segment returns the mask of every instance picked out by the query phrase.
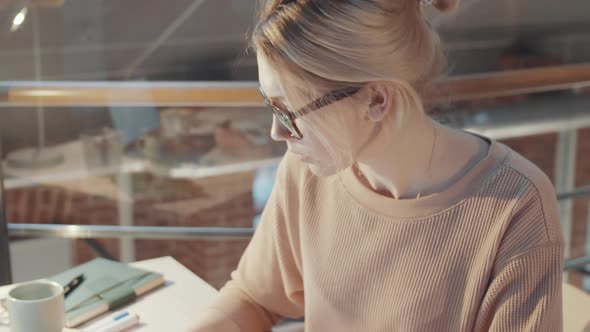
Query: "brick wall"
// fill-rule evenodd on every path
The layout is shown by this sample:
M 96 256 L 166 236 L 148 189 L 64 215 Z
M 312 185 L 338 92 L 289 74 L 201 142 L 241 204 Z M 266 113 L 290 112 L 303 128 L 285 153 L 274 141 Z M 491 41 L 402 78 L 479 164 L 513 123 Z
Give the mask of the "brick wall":
M 251 172 L 201 179 L 197 181 L 161 179 L 145 174 L 133 176 L 133 197 L 134 221 L 136 225 L 149 226 L 198 226 L 221 227 L 251 227 L 254 213 L 250 189 L 255 175 Z M 78 191 L 72 189 L 75 185 L 63 184 L 59 186 L 46 185 L 6 190 L 6 208 L 8 221 L 19 223 L 48 223 L 94 225 L 118 225 L 118 207 L 117 196 L 97 193 Z M 170 255 L 215 287 L 219 288 L 228 280 L 230 272 L 235 268 L 249 239 L 181 240 L 145 240 L 135 240 L 136 258 L 140 260 Z M 74 258 L 76 265 L 99 256 L 83 240 L 75 240 L 73 246 Z M 119 239 L 97 239 L 97 241 L 112 257 L 119 258 Z M 84 180 L 87 187 L 92 185 L 92 181 Z
M 587 246 L 588 222 L 589 218 L 588 214 L 588 210 L 590 206 L 590 199 L 587 195 L 586 197 L 578 198 L 573 201 L 573 220 L 571 234 L 572 247 L 571 248 L 571 257 L 579 257 L 588 254 L 585 250 Z M 590 185 L 590 129 L 578 130 L 576 171 L 575 186 L 577 187 Z M 569 275 L 571 282 L 581 287 L 582 283 L 582 275 L 578 273 L 573 273 Z

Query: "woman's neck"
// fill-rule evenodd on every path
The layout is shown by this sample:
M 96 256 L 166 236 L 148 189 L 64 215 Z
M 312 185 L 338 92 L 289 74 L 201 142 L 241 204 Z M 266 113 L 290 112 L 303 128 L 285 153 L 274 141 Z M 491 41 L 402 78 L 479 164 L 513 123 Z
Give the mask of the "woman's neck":
M 404 119 L 402 128 L 391 130 L 389 136 L 386 130 L 381 130 L 359 155 L 356 170 L 358 179 L 370 189 L 383 195 L 399 199 L 411 199 L 430 195 L 442 191 L 451 184 L 486 155 L 487 149 L 487 143 L 473 135 L 438 124 L 429 117 L 418 114 L 408 114 Z

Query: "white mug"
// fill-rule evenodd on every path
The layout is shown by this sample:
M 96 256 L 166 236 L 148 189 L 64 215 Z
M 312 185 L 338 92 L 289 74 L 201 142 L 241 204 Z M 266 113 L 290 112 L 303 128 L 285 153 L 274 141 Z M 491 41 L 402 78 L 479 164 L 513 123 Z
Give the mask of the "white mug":
M 10 328 L 12 332 L 61 332 L 64 327 L 65 314 L 64 299 L 64 290 L 62 286 L 56 282 L 43 280 L 39 280 L 21 284 L 10 290 L 6 299 L 10 323 Z

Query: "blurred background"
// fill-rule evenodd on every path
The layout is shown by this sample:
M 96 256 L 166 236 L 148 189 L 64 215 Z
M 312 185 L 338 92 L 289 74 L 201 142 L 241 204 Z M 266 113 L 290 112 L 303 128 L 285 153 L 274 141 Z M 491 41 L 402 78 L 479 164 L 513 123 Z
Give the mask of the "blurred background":
M 0 154 L 2 158 L 3 212 L 0 234 L 1 281 L 22 281 L 50 275 L 99 256 L 127 262 L 170 255 L 218 289 L 226 282 L 247 244 L 273 184 L 276 166 L 286 148 L 269 140 L 271 117 L 258 94 L 255 54 L 246 52 L 248 32 L 252 29 L 257 0 L 80 0 L 0 0 Z M 439 30 L 449 57 L 449 72 L 426 99 L 434 117 L 445 124 L 486 135 L 507 144 L 540 167 L 553 181 L 559 196 L 561 221 L 567 242 L 565 280 L 576 288 L 590 292 L 590 10 L 588 0 L 503 0 L 491 1 L 463 0 L 460 9 L 449 16 L 426 12 L 431 24 Z

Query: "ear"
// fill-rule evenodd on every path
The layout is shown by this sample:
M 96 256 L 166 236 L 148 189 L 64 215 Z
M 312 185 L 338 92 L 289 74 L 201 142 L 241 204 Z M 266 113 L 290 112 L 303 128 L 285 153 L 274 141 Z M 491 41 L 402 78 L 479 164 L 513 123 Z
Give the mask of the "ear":
M 368 86 L 369 100 L 369 105 L 366 117 L 369 120 L 375 122 L 381 122 L 388 114 L 388 113 L 393 111 L 393 102 L 395 95 L 395 88 L 392 84 L 385 82 L 374 82 Z

